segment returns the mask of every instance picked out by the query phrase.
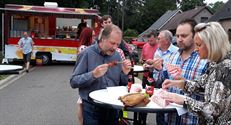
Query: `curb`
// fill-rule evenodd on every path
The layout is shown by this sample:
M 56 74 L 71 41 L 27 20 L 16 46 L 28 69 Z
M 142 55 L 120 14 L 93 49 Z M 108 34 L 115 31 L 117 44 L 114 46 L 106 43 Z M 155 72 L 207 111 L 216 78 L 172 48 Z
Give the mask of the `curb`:
M 24 69 L 23 69 L 19 71 L 19 74 L 17 74 L 11 75 L 6 78 L 2 80 L 0 80 L 0 89 L 1 89 L 12 83 L 12 82 L 16 80 L 22 76 L 26 74 L 26 70 Z M 31 71 L 35 69 L 35 67 L 33 67 L 29 70 Z
M 11 80 L 13 80 L 13 78 L 17 75 L 11 75 L 6 78 L 0 81 L 0 88 L 2 86 L 7 82 Z M 19 75 L 22 73 L 18 74 Z

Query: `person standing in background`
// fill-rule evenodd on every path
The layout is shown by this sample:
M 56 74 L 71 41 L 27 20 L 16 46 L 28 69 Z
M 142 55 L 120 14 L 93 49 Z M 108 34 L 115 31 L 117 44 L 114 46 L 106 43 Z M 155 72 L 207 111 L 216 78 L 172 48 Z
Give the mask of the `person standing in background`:
M 88 27 L 85 27 L 82 31 L 80 35 L 79 41 L 81 46 L 82 45 L 88 46 L 92 45 L 93 41 L 92 43 L 93 39 L 92 40 L 93 35 L 93 31 L 92 28 Z
M 92 45 L 92 40 L 93 30 L 91 28 L 87 27 L 85 27 L 82 31 L 80 35 L 79 41 L 81 46 L 79 48 L 79 53 L 80 53 L 84 50 L 89 46 Z M 77 102 L 77 118 L 79 125 L 83 125 L 83 105 L 81 97 L 80 96 Z
M 161 83 L 158 78 L 161 74 L 162 73 L 167 72 L 165 68 L 163 68 L 164 66 L 163 62 L 167 62 L 171 55 L 172 54 L 178 51 L 178 47 L 174 46 L 172 43 L 172 37 L 173 37 L 172 33 L 168 30 L 164 30 L 159 33 L 158 38 L 157 37 L 159 47 L 157 49 L 152 59 L 147 60 L 146 62 L 147 64 L 151 64 L 154 69 L 153 72 L 154 84 L 155 88 L 161 88 Z M 163 125 L 167 123 L 164 123 L 164 113 L 156 113 L 156 119 L 157 125 Z M 162 69 L 162 72 L 158 72 L 161 71 Z
M 81 19 L 81 23 L 79 23 L 77 29 L 78 27 L 77 32 L 77 39 L 79 39 L 81 33 L 84 28 L 87 27 L 87 22 L 84 21 L 84 19 Z
M 26 72 L 28 73 L 29 71 L 31 56 L 33 48 L 33 45 L 34 43 L 31 37 L 29 37 L 27 32 L 23 32 L 23 37 L 19 40 L 18 44 L 20 49 L 22 49 L 23 53 L 23 60 L 25 64 Z
M 154 55 L 154 54 L 156 51 L 158 47 L 158 44 L 156 40 L 158 35 L 157 31 L 154 31 L 150 32 L 147 36 L 148 42 L 143 46 L 142 51 L 141 53 L 139 62 L 142 64 L 149 59 L 153 59 Z M 150 72 L 145 73 L 143 74 L 142 83 L 143 88 L 145 88 L 145 87 L 148 82 L 147 78 L 151 76 L 152 73 Z
M 153 59 L 154 54 L 156 51 L 158 47 L 158 44 L 156 40 L 158 35 L 157 31 L 151 31 L 147 36 L 148 42 L 143 46 L 139 62 L 142 64 L 143 63 L 147 60 L 149 59 Z M 142 83 L 142 87 L 145 88 L 146 88 L 146 84 L 147 86 L 149 82 L 148 79 L 148 78 L 152 78 L 152 71 L 147 72 L 143 73 Z M 140 113 L 139 118 L 140 116 L 141 122 L 141 124 L 144 125 L 146 124 L 147 114 L 148 113 Z

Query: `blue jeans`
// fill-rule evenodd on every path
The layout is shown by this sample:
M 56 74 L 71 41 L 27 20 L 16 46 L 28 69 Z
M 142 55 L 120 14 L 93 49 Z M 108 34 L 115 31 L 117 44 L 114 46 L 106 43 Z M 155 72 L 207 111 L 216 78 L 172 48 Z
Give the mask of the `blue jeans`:
M 102 106 L 102 107 L 95 105 L 91 102 L 87 101 L 84 101 L 83 99 L 83 119 L 84 119 L 83 121 L 84 125 L 118 125 L 119 112 L 118 110 L 106 108 Z
M 30 62 L 31 58 L 31 56 L 32 52 L 30 52 L 26 54 L 23 54 L 23 59 L 24 63 Z

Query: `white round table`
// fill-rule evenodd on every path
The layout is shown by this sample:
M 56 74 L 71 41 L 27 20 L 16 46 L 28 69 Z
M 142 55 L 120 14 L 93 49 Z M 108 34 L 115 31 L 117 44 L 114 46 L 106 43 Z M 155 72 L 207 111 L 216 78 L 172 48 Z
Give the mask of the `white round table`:
M 89 96 L 94 102 L 99 104 L 111 107 L 117 109 L 123 109 L 124 107 L 123 103 L 119 100 L 118 101 L 119 96 L 121 96 L 127 94 L 127 93 L 125 90 L 124 86 L 120 86 L 118 87 L 114 87 L 115 88 L 113 89 L 107 89 L 97 90 L 90 93 Z M 177 109 L 183 109 L 183 107 L 182 105 L 178 105 L 174 103 L 172 103 L 169 105 L 165 107 L 161 107 L 152 101 L 150 101 L 146 106 L 142 107 L 136 107 L 138 106 L 132 107 L 126 107 L 126 110 L 130 111 L 139 112 L 155 113 L 158 112 L 176 112 Z M 155 89 L 154 92 L 159 90 Z M 112 87 L 110 87 L 110 88 L 114 88 Z
M 125 86 L 118 86 L 116 87 L 110 87 L 110 89 L 107 89 L 97 90 L 90 93 L 89 96 L 93 101 L 95 104 L 101 106 L 109 108 L 121 110 L 123 109 L 125 110 L 134 112 L 134 115 L 133 120 L 135 124 L 140 123 L 139 119 L 137 119 L 137 113 L 143 112 L 148 113 L 155 113 L 159 112 L 163 113 L 176 112 L 180 112 L 183 114 L 186 112 L 183 106 L 175 104 L 171 104 L 165 107 L 161 107 L 152 101 L 150 99 L 150 101 L 146 106 L 142 107 L 135 106 L 133 107 L 124 107 L 123 103 L 119 100 L 118 101 L 119 96 L 121 96 L 127 94 L 127 88 L 126 90 Z M 153 90 L 156 91 L 158 90 Z
M 0 65 L 0 74 L 16 74 L 19 72 L 16 72 L 20 70 L 23 69 L 23 67 L 18 65 Z
M 138 65 L 134 65 L 133 70 L 135 72 L 143 72 L 147 70 L 144 70 L 143 66 Z
M 0 65 L 0 71 L 5 71 L 18 70 L 22 69 L 24 67 L 17 65 Z

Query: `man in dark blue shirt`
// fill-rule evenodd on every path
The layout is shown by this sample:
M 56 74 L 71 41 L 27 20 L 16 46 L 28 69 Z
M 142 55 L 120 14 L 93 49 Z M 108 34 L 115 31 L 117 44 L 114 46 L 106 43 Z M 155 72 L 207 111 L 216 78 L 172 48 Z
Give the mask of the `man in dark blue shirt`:
M 119 54 L 116 50 L 121 42 L 122 36 L 122 32 L 118 26 L 112 24 L 105 27 L 103 31 L 102 30 L 102 35 L 97 43 L 87 48 L 78 55 L 77 61 L 74 70 L 73 74 L 70 81 L 72 88 L 79 88 L 79 93 L 83 101 L 83 111 L 84 125 L 117 125 L 118 121 L 118 111 L 116 110 L 99 107 L 93 104 L 89 97 L 89 93 L 96 90 L 103 89 L 107 87 L 123 85 L 127 85 L 128 79 L 127 74 L 129 73 L 131 66 L 130 60 L 124 60 L 122 64 L 118 64 L 113 66 L 109 65 L 110 62 L 115 61 L 121 61 L 121 58 Z

